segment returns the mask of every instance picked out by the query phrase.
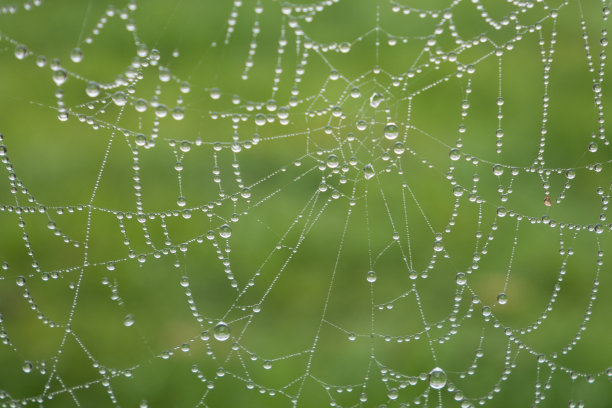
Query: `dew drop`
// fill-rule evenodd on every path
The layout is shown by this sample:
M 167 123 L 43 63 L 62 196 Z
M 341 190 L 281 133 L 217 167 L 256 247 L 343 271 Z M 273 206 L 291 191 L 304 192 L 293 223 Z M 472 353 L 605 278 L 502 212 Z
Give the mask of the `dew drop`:
M 21 287 L 25 286 L 26 280 L 27 279 L 23 276 L 19 276 L 16 278 L 16 282 L 17 286 Z
M 371 95 L 370 100 L 370 105 L 372 108 L 376 108 L 384 101 L 384 97 L 381 93 L 375 92 Z
M 367 272 L 366 276 L 366 280 L 371 283 L 374 283 L 377 279 L 377 275 L 375 271 L 371 270 Z
M 337 168 L 339 164 L 339 160 L 337 156 L 332 154 L 328 156 L 326 163 L 328 168 Z
M 466 274 L 462 272 L 458 272 L 456 276 L 456 283 L 461 286 L 465 285 L 467 282 Z
M 394 123 L 389 123 L 385 126 L 384 130 L 384 134 L 385 138 L 389 140 L 393 140 L 397 138 L 399 134 L 399 130 L 398 126 Z
M 390 400 L 395 400 L 398 398 L 399 394 L 397 389 L 395 388 L 391 388 L 390 390 L 389 388 L 387 395 Z
M 226 239 L 230 237 L 232 233 L 232 228 L 227 224 L 223 224 L 219 229 L 219 236 Z
M 264 361 L 263 366 L 264 369 L 268 370 L 272 368 L 272 364 L 269 360 L 265 360 L 267 361 Z
M 374 177 L 375 175 L 375 171 L 372 165 L 373 164 L 366 164 L 368 165 L 364 166 L 363 171 L 365 179 L 368 180 Z
M 95 97 L 99 96 L 100 92 L 100 88 L 99 84 L 93 81 L 92 81 L 87 84 L 86 89 L 86 94 L 90 97 Z
M 576 177 L 576 173 L 575 170 L 571 169 L 568 169 L 565 173 L 566 178 L 572 180 L 570 179 L 574 179 Z
M 33 369 L 33 365 L 32 362 L 26 360 L 22 366 L 22 368 L 23 372 L 27 374 L 31 373 Z
M 230 330 L 229 326 L 225 323 L 224 322 L 220 322 L 214 327 L 213 334 L 216 340 L 221 341 L 225 341 L 229 339 L 230 335 Z
M 217 100 L 220 98 L 221 94 L 220 90 L 217 88 L 212 88 L 210 91 L 210 95 L 211 99 L 216 100 Z
M 451 160 L 456 161 L 460 159 L 461 158 L 461 154 L 459 150 L 454 148 L 450 150 L 449 156 Z
M 70 56 L 71 60 L 75 63 L 79 63 L 82 61 L 83 57 L 83 53 L 81 49 L 80 48 L 76 48 L 71 51 Z
M 123 324 L 125 327 L 130 327 L 134 325 L 134 318 L 132 314 L 127 314 L 124 319 Z
M 127 101 L 127 96 L 124 92 L 120 91 L 119 91 L 114 94 L 113 93 L 112 99 L 116 106 L 122 106 L 126 105 Z
M 447 376 L 443 369 L 437 367 L 430 371 L 429 376 L 429 384 L 431 388 L 435 389 L 439 389 L 443 388 L 446 384 L 447 380 Z
M 60 86 L 66 82 L 67 78 L 67 72 L 63 69 L 59 69 L 55 70 L 52 75 L 53 80 L 57 86 Z
M 503 305 L 507 303 L 508 299 L 507 295 L 504 293 L 500 293 L 497 297 L 497 302 L 501 305 Z
M 20 44 L 15 47 L 14 55 L 15 54 L 16 59 L 22 60 L 27 57 L 28 53 L 27 47 L 24 45 Z

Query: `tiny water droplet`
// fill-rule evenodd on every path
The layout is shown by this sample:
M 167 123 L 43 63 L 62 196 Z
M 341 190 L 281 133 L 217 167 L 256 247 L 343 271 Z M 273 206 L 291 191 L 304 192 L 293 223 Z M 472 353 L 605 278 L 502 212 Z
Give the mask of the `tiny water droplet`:
M 507 295 L 504 293 L 500 293 L 497 297 L 497 302 L 501 305 L 503 305 L 507 303 L 508 299 Z
M 371 270 L 367 272 L 366 276 L 366 280 L 371 283 L 375 282 L 377 279 L 377 275 L 375 271 Z
M 27 374 L 31 373 L 33 368 L 33 366 L 32 362 L 28 361 L 25 361 L 22 367 L 23 372 Z
M 66 82 L 67 78 L 67 72 L 63 69 L 59 69 L 55 70 L 52 75 L 53 80 L 57 86 L 60 86 Z

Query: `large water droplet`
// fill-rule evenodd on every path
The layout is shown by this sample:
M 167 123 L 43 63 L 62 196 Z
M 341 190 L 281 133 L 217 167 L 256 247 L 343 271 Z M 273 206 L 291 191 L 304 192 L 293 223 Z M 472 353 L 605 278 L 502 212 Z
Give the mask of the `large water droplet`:
M 397 138 L 399 134 L 399 130 L 398 126 L 394 123 L 389 123 L 385 126 L 384 130 L 384 134 L 385 138 L 389 140 L 393 140 Z
M 451 160 L 456 161 L 460 159 L 461 155 L 461 154 L 459 150 L 454 148 L 450 150 L 449 156 Z
M 366 276 L 366 280 L 371 283 L 375 282 L 377 279 L 377 275 L 375 271 L 371 270 L 367 272 Z
M 229 339 L 230 335 L 230 329 L 228 325 L 224 322 L 220 322 L 214 327 L 213 334 L 215 339 L 219 341 L 225 341 Z
M 100 87 L 98 83 L 92 81 L 87 84 L 86 89 L 86 94 L 90 97 L 97 97 L 100 93 Z
M 220 237 L 224 238 L 228 238 L 231 236 L 232 232 L 232 231 L 231 227 L 227 224 L 223 224 L 219 229 L 219 233 Z
M 33 366 L 32 362 L 28 361 L 25 361 L 23 365 L 22 364 L 22 369 L 24 373 L 28 374 L 32 372 Z
M 443 388 L 446 384 L 447 380 L 447 376 L 443 369 L 437 367 L 430 371 L 429 376 L 429 383 L 431 388 L 435 389 L 439 389 Z

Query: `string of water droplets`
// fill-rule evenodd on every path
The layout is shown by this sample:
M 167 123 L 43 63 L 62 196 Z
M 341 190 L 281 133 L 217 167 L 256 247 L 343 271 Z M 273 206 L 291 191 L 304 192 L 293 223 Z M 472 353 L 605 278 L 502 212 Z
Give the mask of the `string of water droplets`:
M 455 0 L 434 11 L 391 1 L 373 2 L 374 26 L 352 39 L 328 42 L 311 26 L 339 6 L 358 7 L 339 0 L 328 0 L 306 5 L 261 0 L 232 2 L 225 32 L 216 33 L 207 51 L 226 50 L 244 57 L 233 89 L 208 78 L 196 85 L 171 69 L 182 56 L 177 48 L 168 56 L 140 38 L 139 28 L 147 17 L 136 14 L 141 4 L 133 1 L 106 8 L 89 32 L 86 18 L 67 65 L 58 57 L 49 59 L 11 33 L 0 30 L 1 42 L 21 65 L 34 61 L 43 73 L 50 67 L 55 105 L 32 99 L 31 103 L 57 112 L 57 119 L 74 129 L 89 128 L 107 142 L 97 156 L 89 200 L 62 206 L 40 200 L 18 169 L 28 164 L 10 160 L 14 135 L 4 132 L 0 153 L 9 179 L 0 210 L 20 231 L 11 239 L 23 241 L 28 268 L 2 263 L 2 292 L 23 295 L 8 306 L 31 309 L 43 327 L 62 333 L 58 345 L 43 361 L 24 356 L 21 369 L 33 386 L 21 395 L 0 383 L 0 406 L 48 405 L 53 401 L 85 407 L 103 391 L 111 406 L 120 406 L 121 379 L 136 381 L 160 361 L 191 361 L 189 372 L 176 372 L 200 383 L 193 406 L 229 406 L 232 396 L 216 392 L 232 379 L 238 392 L 264 395 L 269 406 L 313 406 L 315 386 L 330 406 L 471 406 L 502 403 L 499 396 L 525 359 L 535 364 L 535 390 L 529 390 L 532 405 L 544 404 L 558 376 L 594 384 L 612 376 L 611 368 L 584 370 L 562 360 L 583 340 L 597 301 L 605 251 L 612 224 L 606 225 L 611 185 L 601 182 L 610 167 L 605 122 L 604 92 L 609 4 L 602 0 L 598 20 L 587 20 L 582 2 L 507 1 L 501 18 L 477 0 Z M 129 309 L 131 300 L 121 295 L 127 274 L 154 265 L 151 271 L 182 291 L 190 316 L 190 332 L 159 347 L 141 333 L 133 334 L 150 355 L 136 364 L 112 364 L 91 351 L 99 346 L 73 325 L 93 289 L 86 284 L 94 275 L 111 301 L 98 307 L 124 310 L 121 325 L 135 332 L 146 317 Z M 549 116 L 560 19 L 577 8 L 596 117 L 591 140 L 584 147 L 585 165 L 546 167 L 551 143 Z M 514 301 L 509 287 L 516 276 L 516 261 L 525 251 L 521 232 L 532 228 L 552 233 L 558 246 L 558 272 L 546 304 L 530 324 L 514 325 L 502 309 Z M 504 81 L 505 63 L 523 44 L 537 41 L 542 74 L 541 119 L 538 140 L 506 132 L 507 95 L 517 90 Z M 577 242 L 584 237 L 596 239 L 588 259 L 596 259 L 593 271 L 580 279 L 592 281 L 581 320 L 574 334 L 552 353 L 525 336 L 542 331 L 562 295 Z M 311 277 L 323 289 L 308 307 L 314 319 L 297 338 L 279 340 L 293 351 L 275 353 L 261 343 L 279 341 L 262 327 L 275 327 L 264 318 L 298 320 L 303 316 L 283 316 L 273 299 L 288 281 L 302 282 L 300 262 L 321 267 L 304 249 L 326 238 L 324 271 Z M 108 82 L 78 72 L 88 53 L 118 20 L 130 35 L 131 61 Z M 572 222 L 545 212 L 562 206 L 579 177 L 591 179 L 602 211 L 592 223 Z M 145 199 L 147 166 L 155 168 L 148 156 L 160 151 L 173 163 L 161 171 L 172 175 L 175 202 L 158 210 Z M 129 163 L 132 206 L 123 208 L 97 204 L 119 148 Z M 481 134 L 472 105 L 481 67 L 495 60 L 494 90 L 495 131 Z M 206 267 L 226 278 L 205 277 L 218 290 L 232 290 L 225 309 L 207 303 L 194 283 L 200 273 L 189 259 L 207 255 Z M 33 293 L 55 281 L 68 282 L 70 308 L 63 316 L 43 309 Z M 80 254 L 62 259 L 59 269 L 39 261 L 38 249 L 30 238 L 53 235 Z M 119 235 L 125 250 L 121 255 L 97 257 L 96 217 L 103 217 Z M 504 285 L 491 303 L 476 282 L 484 264 L 499 256 Z M 65 352 L 73 342 L 97 377 L 65 380 Z M 251 101 L 241 95 L 241 84 L 259 80 L 256 67 L 271 59 L 267 95 Z M 434 110 L 447 121 L 459 119 L 456 134 L 450 137 L 426 122 L 424 109 Z M 202 200 L 192 187 L 194 156 L 210 165 Z M 328 367 L 318 360 L 329 352 L 366 361 L 361 368 Z M 55 7 L 46 1 L 0 8 L 3 18 L 25 18 L 23 12 Z M 22 356 L 22 345 L 12 340 L 10 319 L 0 318 L 0 334 L 7 354 Z M 473 10 L 488 31 L 465 37 L 459 14 Z M 374 51 L 365 69 L 353 76 L 342 60 L 364 50 Z M 532 164 L 505 160 L 509 140 L 524 139 L 523 154 Z M 410 62 L 386 67 L 385 56 L 400 54 L 415 43 L 421 46 Z M 280 21 L 275 50 L 259 41 L 266 33 L 269 15 Z M 454 112 L 439 112 L 428 97 L 442 89 L 454 104 Z M 431 23 L 408 34 L 397 34 L 392 18 Z M 365 324 L 349 310 L 339 315 L 336 308 L 345 302 L 366 303 Z M 429 286 L 433 280 L 451 288 L 440 312 L 430 306 L 439 294 Z M 461 368 L 441 350 L 455 343 L 455 353 L 470 355 L 470 362 Z M 254 238 L 268 247 L 246 261 L 236 247 L 246 250 Z M 483 371 L 491 376 L 485 389 L 473 390 L 468 381 Z M 186 123 L 193 116 L 205 124 L 166 132 L 167 122 Z M 503 356 L 502 368 L 484 369 L 488 356 Z M 512 199 L 517 189 L 527 191 L 532 208 Z M 30 229 L 37 215 L 46 217 L 46 231 Z M 79 214 L 85 214 L 81 236 L 74 231 Z M 462 99 L 450 96 L 449 83 L 459 86 Z M 468 346 L 459 337 L 476 333 L 476 343 Z M 181 276 L 163 273 L 168 259 Z M 584 406 L 582 399 L 565 400 L 569 407 Z M 415 360 L 413 367 L 399 363 L 407 354 Z M 356 302 L 350 294 L 355 289 L 367 295 Z M 204 57 L 196 67 L 219 64 Z M 490 249 L 510 236 L 507 248 Z M 274 381 L 265 373 L 277 371 L 282 381 Z M 598 41 L 592 41 L 591 27 L 598 27 Z M 386 318 L 399 309 L 412 314 Z M 267 232 L 250 232 L 254 222 Z M 493 154 L 484 153 L 480 146 L 493 147 Z M 427 179 L 431 193 L 416 178 Z M 246 53 L 239 39 L 248 37 Z M 89 330 L 104 330 L 92 321 Z M 253 342 L 251 332 L 265 338 Z M 365 344 L 362 350 L 349 348 L 354 344 Z M 535 178 L 539 187 L 525 186 Z M 484 352 L 490 342 L 498 348 Z

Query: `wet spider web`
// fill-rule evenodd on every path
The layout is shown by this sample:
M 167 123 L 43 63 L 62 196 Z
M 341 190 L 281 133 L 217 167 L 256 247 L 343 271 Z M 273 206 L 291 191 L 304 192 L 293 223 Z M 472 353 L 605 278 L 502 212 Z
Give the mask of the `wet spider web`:
M 389 406 L 610 406 L 612 367 L 608 254 L 612 224 L 607 223 L 612 158 L 606 128 L 609 1 L 368 1 L 338 0 L 309 3 L 260 0 L 156 2 L 46 2 L 38 0 L 0 5 L 0 23 L 3 183 L 0 187 L 0 262 L 0 406 L 35 406 L 307 406 L 358 407 Z

